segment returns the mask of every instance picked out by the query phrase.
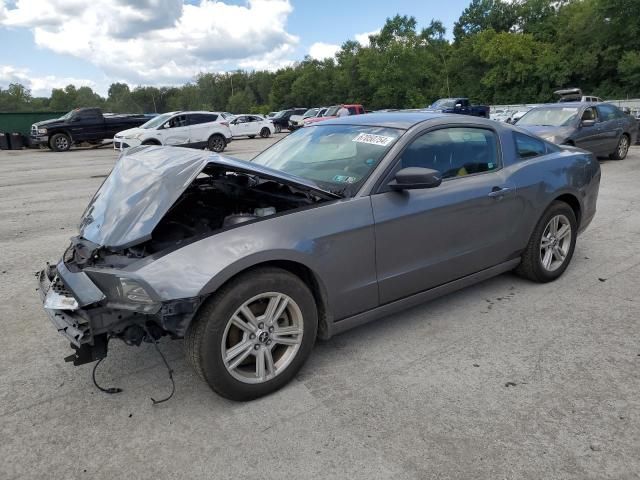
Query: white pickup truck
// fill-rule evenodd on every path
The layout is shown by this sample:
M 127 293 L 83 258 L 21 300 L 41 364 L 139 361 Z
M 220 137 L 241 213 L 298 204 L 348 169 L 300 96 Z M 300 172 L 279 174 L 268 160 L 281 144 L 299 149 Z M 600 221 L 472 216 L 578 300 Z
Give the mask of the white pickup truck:
M 207 148 L 212 151 L 219 153 L 223 151 L 232 139 L 232 134 L 228 122 L 220 112 L 195 111 L 178 111 L 161 114 L 139 127 L 119 132 L 114 137 L 113 141 L 114 149 L 121 150 L 140 145 L 166 145 L 196 148 Z

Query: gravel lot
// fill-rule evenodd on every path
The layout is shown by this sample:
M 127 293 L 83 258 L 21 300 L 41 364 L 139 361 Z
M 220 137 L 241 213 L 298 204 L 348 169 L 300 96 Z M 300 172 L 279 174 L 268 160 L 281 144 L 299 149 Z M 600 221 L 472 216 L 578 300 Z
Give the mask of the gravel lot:
M 124 393 L 109 396 L 96 390 L 91 381 L 91 365 L 75 367 L 62 361 L 71 351 L 43 313 L 31 273 L 62 254 L 86 204 L 118 156 L 111 149 L 79 150 L 58 154 L 46 151 L 0 152 L 0 316 L 3 328 L 0 338 L 0 478 L 150 478 L 191 478 L 484 479 L 640 479 L 640 334 L 638 288 L 640 281 L 640 147 L 634 147 L 625 162 L 602 161 L 603 175 L 597 218 L 579 240 L 572 266 L 558 282 L 538 286 L 509 274 L 317 344 L 308 364 L 288 387 L 269 397 L 248 403 L 233 403 L 217 396 L 195 375 L 184 360 L 182 341 L 161 342 L 175 373 L 177 391 L 172 401 L 153 407 L 149 397 L 160 398 L 170 391 L 167 373 L 151 344 L 133 348 L 116 341 L 98 373 L 102 385 L 123 387 Z M 249 159 L 274 139 L 233 141 L 226 154 Z

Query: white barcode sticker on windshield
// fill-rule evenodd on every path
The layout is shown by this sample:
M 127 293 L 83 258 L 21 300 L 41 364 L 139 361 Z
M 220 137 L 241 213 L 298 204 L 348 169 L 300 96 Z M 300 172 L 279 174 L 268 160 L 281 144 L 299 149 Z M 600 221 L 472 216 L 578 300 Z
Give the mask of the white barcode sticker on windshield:
M 394 137 L 363 133 L 359 133 L 353 140 L 355 142 L 363 143 L 381 146 L 386 146 L 390 144 L 394 139 Z

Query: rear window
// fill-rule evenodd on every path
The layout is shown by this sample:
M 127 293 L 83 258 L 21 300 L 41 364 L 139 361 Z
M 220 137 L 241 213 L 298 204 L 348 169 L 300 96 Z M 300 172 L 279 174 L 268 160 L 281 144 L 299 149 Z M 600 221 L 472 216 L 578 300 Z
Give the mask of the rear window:
M 543 141 L 520 133 L 514 133 L 515 139 L 516 149 L 519 157 L 524 159 L 531 158 L 547 154 L 547 146 Z

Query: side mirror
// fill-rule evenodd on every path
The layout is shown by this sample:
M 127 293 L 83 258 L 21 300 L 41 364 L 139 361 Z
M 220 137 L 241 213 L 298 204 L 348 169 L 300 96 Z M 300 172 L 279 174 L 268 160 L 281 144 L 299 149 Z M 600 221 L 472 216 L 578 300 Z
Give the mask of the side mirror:
M 460 109 L 462 108 L 462 104 L 458 103 L 456 104 L 455 105 L 455 109 Z
M 594 120 L 582 120 L 581 125 L 583 127 L 593 127 L 596 123 L 596 121 Z
M 163 130 L 164 129 L 166 129 L 170 128 L 170 122 L 166 122 L 166 123 L 162 125 Z
M 439 186 L 442 181 L 442 173 L 436 170 L 419 167 L 408 167 L 400 170 L 396 173 L 395 178 L 387 185 L 392 189 L 397 191 L 406 190 L 432 188 Z

